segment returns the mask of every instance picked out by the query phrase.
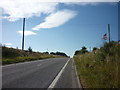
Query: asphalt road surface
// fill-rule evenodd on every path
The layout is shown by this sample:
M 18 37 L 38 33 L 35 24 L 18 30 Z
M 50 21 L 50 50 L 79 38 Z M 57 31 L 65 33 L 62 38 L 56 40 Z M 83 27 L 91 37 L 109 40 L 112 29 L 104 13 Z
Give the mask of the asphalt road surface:
M 51 88 L 81 88 L 81 86 L 78 81 L 75 70 L 73 64 L 73 60 L 69 58 L 50 58 L 52 59 L 47 59 L 34 61 L 22 63 L 17 64 L 7 65 L 2 67 L 2 88 L 47 88 L 52 84 L 55 79 L 59 74 L 61 71 L 63 72 L 62 73 L 55 84 L 55 86 Z M 62 70 L 64 68 L 62 67 L 65 67 L 63 71 Z M 66 67 L 65 65 L 66 63 Z

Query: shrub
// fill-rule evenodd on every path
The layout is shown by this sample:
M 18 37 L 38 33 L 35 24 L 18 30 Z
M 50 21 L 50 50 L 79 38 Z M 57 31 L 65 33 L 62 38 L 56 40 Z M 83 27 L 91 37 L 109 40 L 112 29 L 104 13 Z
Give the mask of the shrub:
M 32 51 L 32 48 L 30 47 L 29 46 L 28 50 L 31 54 Z
M 93 51 L 96 51 L 98 48 L 97 47 L 93 47 Z
M 75 54 L 73 55 L 84 54 L 88 52 L 88 51 L 86 47 L 84 45 L 81 50 L 79 50 L 75 51 Z

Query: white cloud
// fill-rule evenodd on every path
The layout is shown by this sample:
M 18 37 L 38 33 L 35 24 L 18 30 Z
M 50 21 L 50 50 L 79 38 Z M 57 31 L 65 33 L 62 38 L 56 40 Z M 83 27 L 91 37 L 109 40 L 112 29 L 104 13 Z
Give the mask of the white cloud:
M 35 35 L 37 34 L 31 31 L 27 31 L 27 29 L 24 33 L 25 36 L 34 35 Z M 21 35 L 23 35 L 23 31 L 19 31 L 17 32 Z
M 57 27 L 64 24 L 65 23 L 76 16 L 77 15 L 75 11 L 68 10 L 64 10 L 62 11 L 58 11 L 54 13 L 53 13 L 47 17 L 45 19 L 43 23 L 41 23 L 33 28 L 31 29 L 35 30 L 38 30 L 44 28 L 50 28 Z
M 118 2 L 120 0 L 58 0 L 61 2 Z
M 100 3 L 98 2 L 64 2 L 64 4 L 69 5 L 96 5 Z
M 79 4 L 78 3 L 81 5 L 83 5 L 88 4 L 84 2 L 89 2 L 87 3 L 95 2 L 117 2 L 120 0 L 0 0 L 0 8 L 4 9 L 3 10 L 3 16 L 4 14 L 3 18 L 5 18 L 9 20 L 10 21 L 14 21 L 19 20 L 19 19 L 24 17 L 29 18 L 33 16 L 39 16 L 42 14 L 40 13 L 48 14 L 52 13 L 57 9 L 55 8 L 59 5 L 58 4 L 62 2 L 62 3 L 71 2 L 75 4 Z M 79 3 L 80 1 L 81 3 Z
M 4 43 L 5 46 L 11 46 L 13 44 L 11 43 Z
M 48 14 L 54 12 L 58 3 L 49 3 L 41 2 L 41 0 L 2 0 L 0 3 L 0 8 L 4 9 L 3 10 L 4 17 L 2 18 L 5 18 L 9 20 L 10 21 L 14 21 L 19 20 L 19 19 L 24 17 L 28 18 L 34 16 L 39 16 L 42 14 L 40 13 Z

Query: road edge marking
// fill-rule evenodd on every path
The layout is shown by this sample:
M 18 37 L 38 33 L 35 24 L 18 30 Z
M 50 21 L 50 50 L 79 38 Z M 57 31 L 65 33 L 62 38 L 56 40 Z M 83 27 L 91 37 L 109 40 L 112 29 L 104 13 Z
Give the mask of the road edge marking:
M 65 65 L 64 65 L 60 71 L 52 82 L 49 86 L 47 90 L 51 89 L 49 88 L 54 88 L 61 75 L 66 67 L 71 58 L 69 58 Z
M 79 78 L 76 67 L 75 63 L 73 58 L 72 57 L 73 60 L 75 71 L 77 78 L 78 86 L 79 88 L 83 88 L 83 87 L 80 82 Z

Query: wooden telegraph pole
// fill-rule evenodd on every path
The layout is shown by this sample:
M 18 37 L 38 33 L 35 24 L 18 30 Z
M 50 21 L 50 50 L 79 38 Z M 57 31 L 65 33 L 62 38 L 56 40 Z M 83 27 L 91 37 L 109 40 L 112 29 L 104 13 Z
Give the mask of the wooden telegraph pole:
M 22 50 L 24 50 L 24 37 L 25 25 L 25 18 L 23 18 L 23 32 L 22 43 Z
M 110 44 L 110 24 L 108 24 L 108 34 L 109 36 L 108 35 L 109 42 Z

